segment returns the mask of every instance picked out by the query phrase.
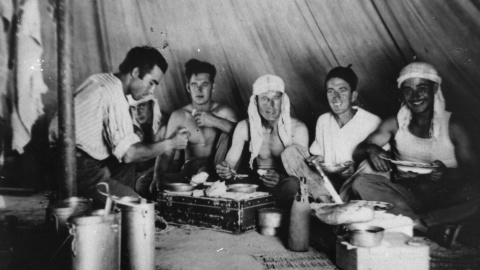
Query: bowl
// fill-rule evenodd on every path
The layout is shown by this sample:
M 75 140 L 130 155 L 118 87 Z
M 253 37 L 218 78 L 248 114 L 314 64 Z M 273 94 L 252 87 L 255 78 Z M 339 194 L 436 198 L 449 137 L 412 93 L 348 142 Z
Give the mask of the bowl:
M 185 183 L 168 183 L 166 184 L 165 185 L 165 189 L 169 191 L 180 192 L 186 192 L 194 190 L 196 186 L 194 185 L 189 184 Z
M 252 184 L 231 184 L 233 185 L 229 185 L 227 188 L 228 191 L 237 192 L 248 193 L 252 193 L 256 191 L 258 187 L 258 185 Z
M 369 248 L 376 247 L 380 245 L 383 238 L 385 229 L 381 227 L 375 226 L 357 226 L 359 227 L 352 226 L 347 227 L 349 238 L 350 243 L 356 246 Z
M 340 173 L 344 171 L 349 167 L 351 163 L 349 162 L 347 163 L 343 163 L 339 164 L 333 163 L 321 163 L 319 164 L 324 172 L 331 174 L 336 174 Z

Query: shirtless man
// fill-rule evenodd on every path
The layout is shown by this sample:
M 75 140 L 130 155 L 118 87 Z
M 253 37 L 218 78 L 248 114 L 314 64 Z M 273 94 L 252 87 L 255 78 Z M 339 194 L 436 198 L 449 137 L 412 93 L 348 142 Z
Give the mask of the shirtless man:
M 216 166 L 217 173 L 222 179 L 227 180 L 234 178 L 234 172 L 238 167 L 245 143 L 249 142 L 250 156 L 250 169 L 254 170 L 253 161 L 256 160 L 256 169 L 261 169 L 267 171 L 261 175 L 250 174 L 252 178 L 261 186 L 260 190 L 265 190 L 276 195 L 279 207 L 288 208 L 291 204 L 298 189 L 299 183 L 298 178 L 288 176 L 282 163 L 281 154 L 286 147 L 295 144 L 308 148 L 308 132 L 305 124 L 294 118 L 290 118 L 290 102 L 286 93 L 284 83 L 280 77 L 272 75 L 264 75 L 256 80 L 253 86 L 253 94 L 250 99 L 248 111 L 249 118 L 239 122 L 234 132 L 232 144 L 224 161 Z
M 406 66 L 401 72 L 397 81 L 403 97 L 404 102 L 397 116 L 384 120 L 377 129 L 362 143 L 358 146 L 354 153 L 354 159 L 360 160 L 368 158 L 375 170 L 384 174 L 366 174 L 360 175 L 354 179 L 352 190 L 353 194 L 362 199 L 392 202 L 395 206 L 391 211 L 396 214 L 402 214 L 410 217 L 416 221 L 417 229 L 425 230 L 425 226 L 440 224 L 440 220 L 431 216 L 429 212 L 436 209 L 449 206 L 478 198 L 478 180 L 473 176 L 478 175 L 478 171 L 475 167 L 476 160 L 470 139 L 461 123 L 445 109 L 445 103 L 441 89 L 441 79 L 434 67 L 426 63 L 413 63 Z M 388 173 L 396 168 L 383 158 L 426 163 L 437 165 L 430 174 L 419 174 L 411 172 L 405 172 L 398 169 Z M 381 147 L 393 141 L 393 151 L 392 156 Z M 444 215 L 442 218 L 453 220 L 457 217 L 448 217 Z
M 228 145 L 228 140 L 229 136 L 233 130 L 237 121 L 237 116 L 233 109 L 226 105 L 216 102 L 212 100 L 212 94 L 215 89 L 214 78 L 215 80 L 216 70 L 214 66 L 206 62 L 202 62 L 195 59 L 191 59 L 185 64 L 187 81 L 186 88 L 191 98 L 191 103 L 173 112 L 169 120 L 167 127 L 166 136 L 168 137 L 175 132 L 178 128 L 185 127 L 190 133 L 187 147 L 185 150 L 185 162 L 181 174 L 173 177 L 169 176 L 169 180 L 164 177 L 172 162 L 175 151 L 171 151 L 157 158 L 154 179 L 150 190 L 153 190 L 162 177 L 161 181 L 178 181 L 204 171 L 210 174 L 215 173 L 214 167 L 216 156 L 220 155 L 219 159 L 223 161 Z

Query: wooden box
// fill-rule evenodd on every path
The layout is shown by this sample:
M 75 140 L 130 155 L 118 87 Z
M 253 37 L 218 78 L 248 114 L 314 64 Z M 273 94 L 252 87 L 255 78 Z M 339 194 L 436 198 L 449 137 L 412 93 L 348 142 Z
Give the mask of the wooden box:
M 336 244 L 336 265 L 344 270 L 406 270 L 429 270 L 429 247 L 426 245 L 410 245 L 406 243 L 412 238 L 404 233 L 386 233 L 381 245 L 374 248 L 364 248 L 352 246 L 348 242 L 348 237 L 338 237 Z
M 253 230 L 256 228 L 258 215 L 257 210 L 263 208 L 274 207 L 274 196 L 265 193 L 257 197 L 249 199 L 238 200 L 222 198 L 196 197 L 185 195 L 179 195 L 172 193 L 160 192 L 158 199 L 158 205 L 161 216 L 169 223 L 186 224 L 239 234 L 246 231 Z

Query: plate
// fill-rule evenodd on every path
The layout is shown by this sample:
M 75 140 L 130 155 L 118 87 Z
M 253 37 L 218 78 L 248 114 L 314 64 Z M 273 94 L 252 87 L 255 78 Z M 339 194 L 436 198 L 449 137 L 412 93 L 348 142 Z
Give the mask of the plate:
M 371 207 L 376 211 L 384 211 L 392 209 L 395 206 L 391 203 L 379 201 L 374 201 L 358 200 L 362 202 L 363 202 L 365 206 Z M 352 202 L 354 201 L 358 201 L 356 200 L 352 200 Z
M 350 163 L 337 164 L 333 163 L 319 163 L 320 166 L 324 172 L 331 174 L 337 174 L 342 172 L 349 168 L 350 164 Z
M 196 187 L 197 186 L 185 183 L 168 183 L 166 184 L 165 185 L 165 190 L 169 191 L 178 192 L 186 192 L 194 190 Z
M 229 185 L 227 188 L 228 191 L 237 192 L 247 193 L 251 193 L 255 192 L 258 187 L 258 185 L 252 184 L 231 184 L 233 185 Z
M 438 167 L 439 166 L 422 162 L 404 161 L 398 160 L 394 160 L 384 157 L 379 157 L 390 162 L 396 165 L 397 169 L 404 172 L 413 172 L 419 174 L 427 174 L 431 173 L 434 169 Z

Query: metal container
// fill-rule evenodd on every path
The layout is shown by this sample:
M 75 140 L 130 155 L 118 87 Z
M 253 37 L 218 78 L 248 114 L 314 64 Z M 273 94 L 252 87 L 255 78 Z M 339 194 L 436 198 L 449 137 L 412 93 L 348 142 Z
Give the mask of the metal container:
M 154 202 L 134 197 L 124 197 L 116 201 L 117 205 L 122 211 L 122 244 L 121 248 L 122 260 L 121 259 L 122 269 L 139 270 L 155 270 L 155 215 Z
M 284 211 L 279 208 L 273 207 L 272 208 L 268 208 L 260 209 L 258 211 L 260 232 L 263 235 L 273 236 L 277 234 L 277 228 L 279 228 L 282 224 L 283 215 Z
M 72 244 L 72 251 L 71 255 L 72 259 L 72 270 L 120 270 L 120 264 L 121 225 L 121 215 L 120 211 L 116 210 L 105 216 L 105 210 L 97 210 L 86 216 L 77 216 L 69 219 L 70 233 L 73 237 Z
M 55 235 L 60 238 L 68 237 L 68 232 L 67 219 L 72 216 L 80 215 L 84 215 L 88 213 L 91 209 L 92 205 L 92 200 L 88 198 L 75 197 L 71 197 L 53 204 L 49 205 L 46 210 L 46 222 L 49 229 Z
M 165 185 L 165 189 L 169 191 L 178 192 L 186 192 L 194 190 L 197 187 L 195 186 L 190 184 L 184 183 L 168 183 L 166 184 Z
M 351 245 L 352 244 L 359 247 L 364 247 L 368 248 L 375 247 L 380 245 L 383 238 L 385 229 L 381 227 L 375 226 L 370 226 L 363 228 L 348 228 L 348 232 Z
M 256 191 L 258 187 L 258 185 L 252 184 L 231 184 L 233 185 L 229 185 L 227 188 L 228 191 L 246 193 L 252 193 Z

